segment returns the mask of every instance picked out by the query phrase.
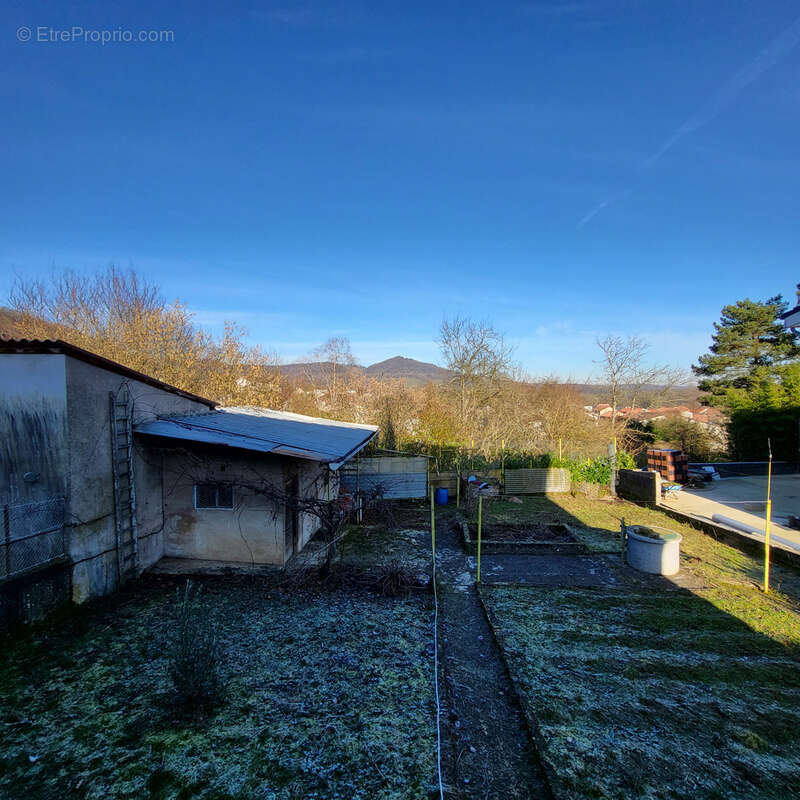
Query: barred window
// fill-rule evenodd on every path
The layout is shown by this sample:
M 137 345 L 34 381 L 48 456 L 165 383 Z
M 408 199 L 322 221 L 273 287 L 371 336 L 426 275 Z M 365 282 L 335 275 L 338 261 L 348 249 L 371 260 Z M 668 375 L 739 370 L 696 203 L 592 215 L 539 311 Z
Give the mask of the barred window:
M 194 490 L 195 500 L 195 508 L 200 509 L 232 509 L 234 505 L 233 500 L 233 486 L 229 483 L 206 482 L 195 484 Z

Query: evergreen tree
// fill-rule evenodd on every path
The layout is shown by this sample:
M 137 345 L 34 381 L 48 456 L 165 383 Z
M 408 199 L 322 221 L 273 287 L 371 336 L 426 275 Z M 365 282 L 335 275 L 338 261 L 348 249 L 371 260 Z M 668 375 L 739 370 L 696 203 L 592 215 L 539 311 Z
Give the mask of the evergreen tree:
M 715 331 L 709 354 L 702 355 L 692 369 L 699 378 L 698 389 L 709 394 L 701 401 L 707 405 L 722 406 L 730 410 L 759 403 L 757 398 L 770 395 L 775 385 L 780 383 L 787 366 L 800 355 L 798 336 L 794 331 L 784 329 L 779 317 L 789 305 L 778 295 L 763 302 L 755 302 L 748 299 L 723 307 L 720 322 L 714 324 Z
M 396 450 L 397 448 L 396 435 L 391 413 L 387 408 L 384 420 L 382 442 L 383 444 L 383 448 L 387 450 Z

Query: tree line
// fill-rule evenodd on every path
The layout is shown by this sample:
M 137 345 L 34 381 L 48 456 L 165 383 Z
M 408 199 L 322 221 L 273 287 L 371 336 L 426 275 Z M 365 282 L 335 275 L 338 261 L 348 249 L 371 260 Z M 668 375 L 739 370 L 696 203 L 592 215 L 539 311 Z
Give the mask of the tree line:
M 606 454 L 610 439 L 616 439 L 620 449 L 638 451 L 659 438 L 701 456 L 712 452 L 701 427 L 679 419 L 643 426 L 616 414 L 622 406 L 650 406 L 667 401 L 671 388 L 686 380 L 682 370 L 652 361 L 647 344 L 640 337 L 609 335 L 597 339 L 599 383 L 612 411 L 606 420 L 591 419 L 583 408 L 587 401 L 575 385 L 555 377 L 531 378 L 514 361 L 514 349 L 493 323 L 458 317 L 443 320 L 436 339 L 451 379 L 416 387 L 397 379 L 374 379 L 358 369 L 348 339 L 332 337 L 309 355 L 307 367 L 300 375 L 282 373 L 277 355 L 247 343 L 247 331 L 231 321 L 217 337 L 198 324 L 183 302 L 166 300 L 157 285 L 133 271 L 112 266 L 90 276 L 67 270 L 41 280 L 17 280 L 9 294 L 5 331 L 20 338 L 60 338 L 226 406 L 261 406 L 381 426 L 380 446 L 388 450 L 454 448 L 489 458 L 502 451 L 525 460 L 530 454 L 555 453 L 582 458 Z M 780 455 L 796 459 L 800 381 L 797 334 L 784 329 L 778 318 L 788 306 L 779 295 L 761 303 L 745 300 L 725 307 L 715 328 L 712 347 L 693 368 L 705 403 L 721 408 L 729 415 L 732 455 L 740 458 L 762 456 L 769 430 Z

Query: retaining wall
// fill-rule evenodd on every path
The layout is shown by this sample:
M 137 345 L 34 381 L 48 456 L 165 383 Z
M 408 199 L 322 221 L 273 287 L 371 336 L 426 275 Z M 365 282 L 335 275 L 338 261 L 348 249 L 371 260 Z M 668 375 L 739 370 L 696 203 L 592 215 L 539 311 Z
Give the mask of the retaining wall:
M 661 480 L 659 472 L 624 469 L 617 471 L 617 494 L 625 499 L 635 502 L 659 506 L 661 498 Z

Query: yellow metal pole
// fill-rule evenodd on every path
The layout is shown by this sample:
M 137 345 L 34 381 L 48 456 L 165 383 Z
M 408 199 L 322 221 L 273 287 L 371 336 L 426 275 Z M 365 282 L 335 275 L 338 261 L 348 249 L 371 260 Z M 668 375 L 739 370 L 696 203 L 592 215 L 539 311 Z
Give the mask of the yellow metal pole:
M 482 495 L 479 496 L 478 513 L 477 555 L 477 583 L 480 583 L 481 547 L 482 525 Z
M 769 593 L 770 544 L 771 500 L 771 468 L 772 464 L 771 443 L 768 442 L 769 451 L 768 470 L 767 496 L 766 503 L 765 538 L 764 578 L 764 592 Z
M 434 494 L 434 488 L 431 486 L 430 493 L 431 523 L 431 531 L 432 553 L 434 568 L 435 571 L 435 556 L 436 552 L 435 541 L 435 517 Z
M 560 436 L 558 441 L 559 453 L 559 460 L 563 459 L 562 458 L 562 440 Z

